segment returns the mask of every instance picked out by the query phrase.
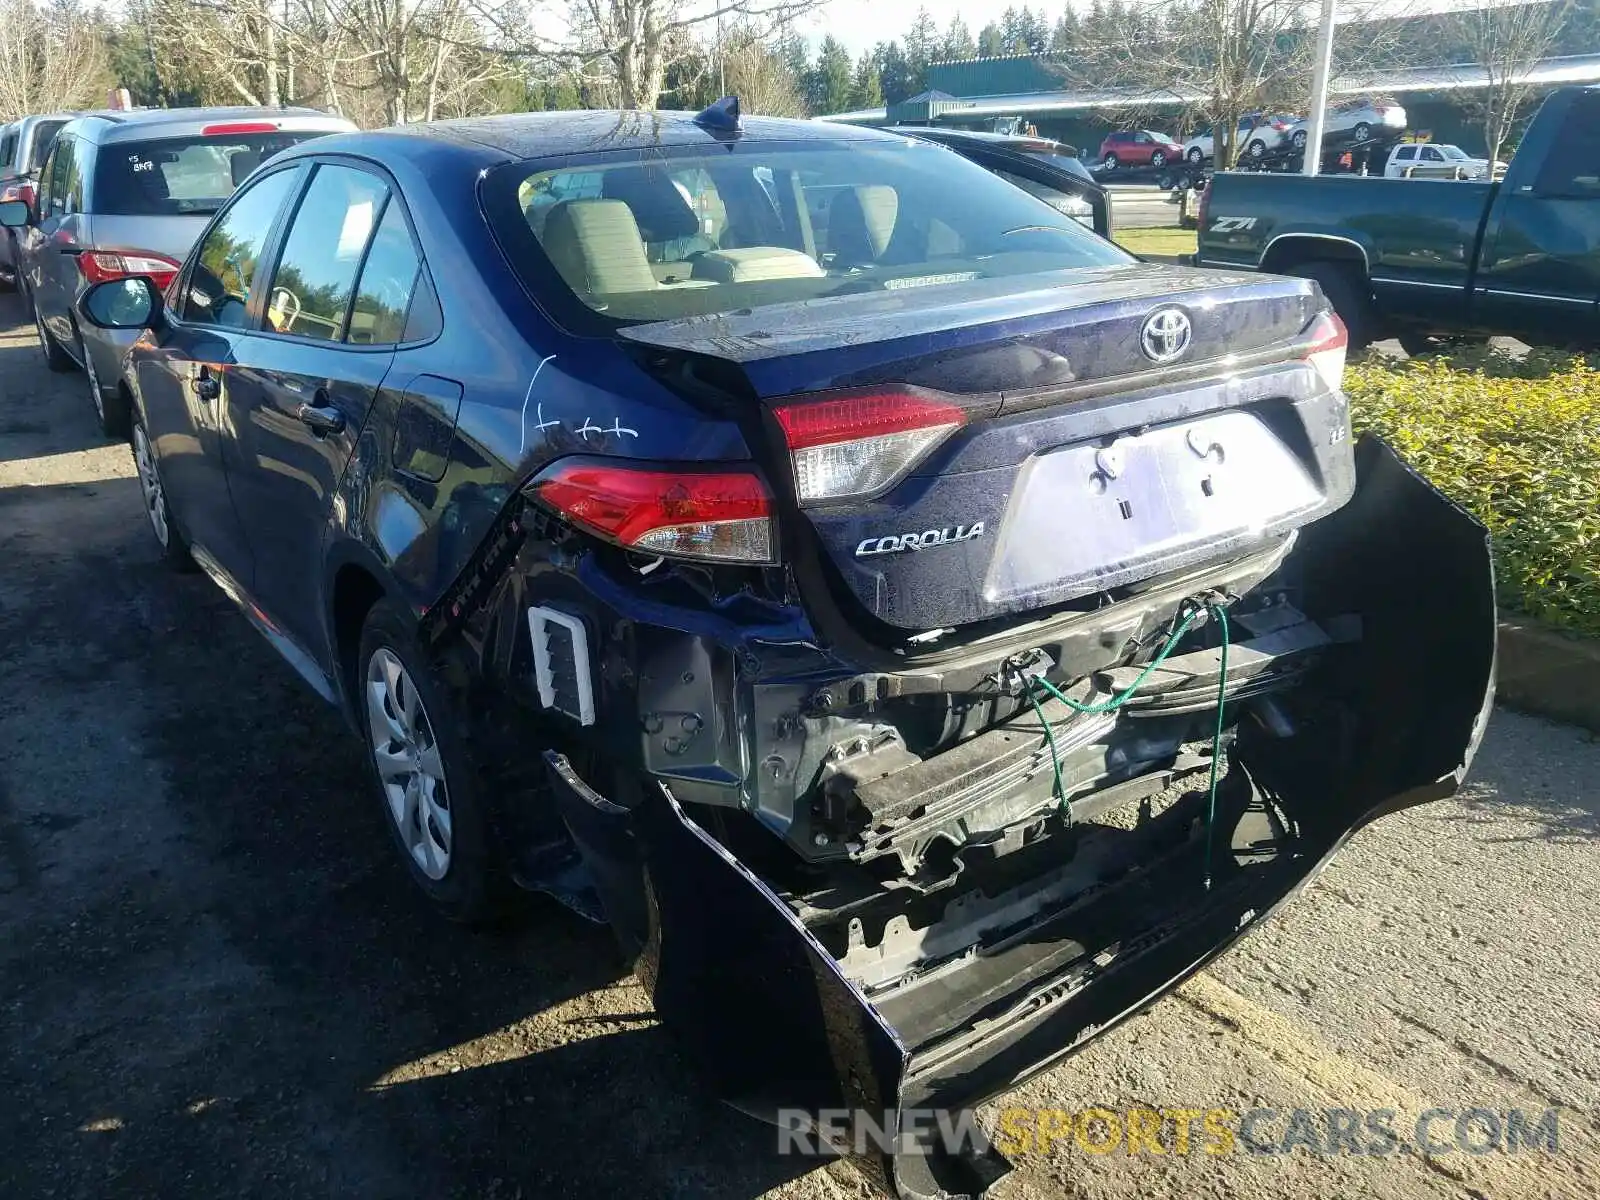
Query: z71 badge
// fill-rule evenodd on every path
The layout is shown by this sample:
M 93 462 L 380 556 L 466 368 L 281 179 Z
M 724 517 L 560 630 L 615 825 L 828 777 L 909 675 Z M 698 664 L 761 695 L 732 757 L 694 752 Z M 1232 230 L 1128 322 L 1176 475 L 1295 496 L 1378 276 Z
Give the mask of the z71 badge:
M 984 522 L 980 521 L 970 526 L 961 526 L 863 539 L 856 548 L 854 556 L 861 557 L 907 551 L 916 551 L 972 539 L 983 535 L 985 529 Z

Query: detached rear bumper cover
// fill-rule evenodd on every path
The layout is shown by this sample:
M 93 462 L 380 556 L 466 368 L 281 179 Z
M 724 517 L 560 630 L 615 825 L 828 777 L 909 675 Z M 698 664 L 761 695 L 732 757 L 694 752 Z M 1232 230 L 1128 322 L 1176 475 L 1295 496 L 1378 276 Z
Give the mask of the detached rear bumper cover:
M 558 797 L 613 914 L 637 913 L 643 933 L 637 964 L 659 1010 L 728 1098 L 751 1111 L 857 1109 L 872 1114 L 967 1108 L 1019 1084 L 1196 972 L 1311 879 L 1356 829 L 1382 815 L 1453 794 L 1477 749 L 1492 702 L 1496 618 L 1486 533 L 1376 441 L 1358 447 L 1356 496 L 1342 511 L 1305 529 L 1288 562 L 1312 619 L 1358 615 L 1362 636 L 1337 648 L 1316 671 L 1315 685 L 1348 719 L 1309 725 L 1277 738 L 1239 736 L 1232 759 L 1244 778 L 1291 814 L 1297 832 L 1287 849 L 1221 874 L 1208 892 L 1196 885 L 1195 814 L 1180 804 L 1137 831 L 1102 838 L 1086 868 L 1096 881 L 1059 903 L 1041 901 L 1027 927 L 924 973 L 869 987 L 859 944 L 830 950 L 787 901 L 693 818 L 661 782 L 632 810 L 619 809 L 588 790 L 560 760 L 553 760 Z M 899 1196 L 981 1194 L 995 1177 L 997 1162 L 947 1157 L 936 1148 L 903 1143 L 900 1150 L 859 1164 Z M 1055 899 L 1073 890 L 1053 877 L 1028 886 Z M 1248 796 L 1232 806 L 1230 822 L 1247 820 Z M 884 945 L 910 931 L 879 931 Z

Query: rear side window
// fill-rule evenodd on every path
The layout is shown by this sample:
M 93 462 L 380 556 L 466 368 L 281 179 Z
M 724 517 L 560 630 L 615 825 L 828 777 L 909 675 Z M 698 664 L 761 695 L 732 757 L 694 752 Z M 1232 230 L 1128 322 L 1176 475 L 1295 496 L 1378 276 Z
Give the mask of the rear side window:
M 183 321 L 237 328 L 246 328 L 249 303 L 257 265 L 279 214 L 301 173 L 298 169 L 284 169 L 259 180 L 237 198 L 228 211 L 206 235 L 194 257 L 181 312 Z
M 1540 172 L 1536 187 L 1537 194 L 1554 197 L 1593 198 L 1600 195 L 1600 97 L 1584 95 L 1575 102 Z
M 275 332 L 318 340 L 339 341 L 344 336 L 344 324 L 364 255 L 388 195 L 388 187 L 374 175 L 342 165 L 319 165 L 293 219 L 272 282 L 268 299 L 267 324 Z
M 7 129 L 0 141 L 0 169 L 9 173 L 20 165 L 16 161 L 18 134 L 15 128 L 11 127 Z
M 352 344 L 382 345 L 404 341 L 407 315 L 420 266 L 420 258 L 413 243 L 398 201 L 391 199 L 366 257 L 352 309 L 347 339 Z
M 1416 148 L 1413 146 L 1403 146 L 1396 149 L 1396 155 L 1397 161 L 1405 161 L 1414 160 L 1416 153 Z
M 143 216 L 176 216 L 214 213 L 251 172 L 274 154 L 318 135 L 311 133 L 272 133 L 156 139 L 113 143 L 102 146 L 95 168 L 91 211 L 108 215 Z

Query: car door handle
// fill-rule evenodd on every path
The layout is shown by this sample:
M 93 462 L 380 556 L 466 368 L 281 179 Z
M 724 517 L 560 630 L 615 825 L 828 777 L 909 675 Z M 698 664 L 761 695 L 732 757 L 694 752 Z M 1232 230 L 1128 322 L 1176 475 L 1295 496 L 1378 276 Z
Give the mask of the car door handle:
M 208 368 L 202 367 L 192 383 L 193 390 L 197 396 L 206 401 L 215 401 L 220 394 L 221 386 L 220 381 Z
M 328 404 L 326 395 L 319 390 L 315 403 L 298 405 L 297 418 L 320 437 L 341 433 L 346 428 L 346 419 L 342 412 Z

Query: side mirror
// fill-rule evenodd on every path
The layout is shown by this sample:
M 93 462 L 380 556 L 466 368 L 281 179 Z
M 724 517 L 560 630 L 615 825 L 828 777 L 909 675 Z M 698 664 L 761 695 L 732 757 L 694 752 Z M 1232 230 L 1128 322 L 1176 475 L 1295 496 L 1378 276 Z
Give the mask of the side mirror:
M 90 325 L 105 329 L 141 329 L 154 327 L 160 318 L 162 303 L 152 280 L 145 276 L 133 276 L 100 283 L 86 290 L 78 302 L 79 313 Z
M 18 199 L 0 202 L 0 227 L 19 228 L 30 225 L 32 216 L 30 205 L 24 200 Z

